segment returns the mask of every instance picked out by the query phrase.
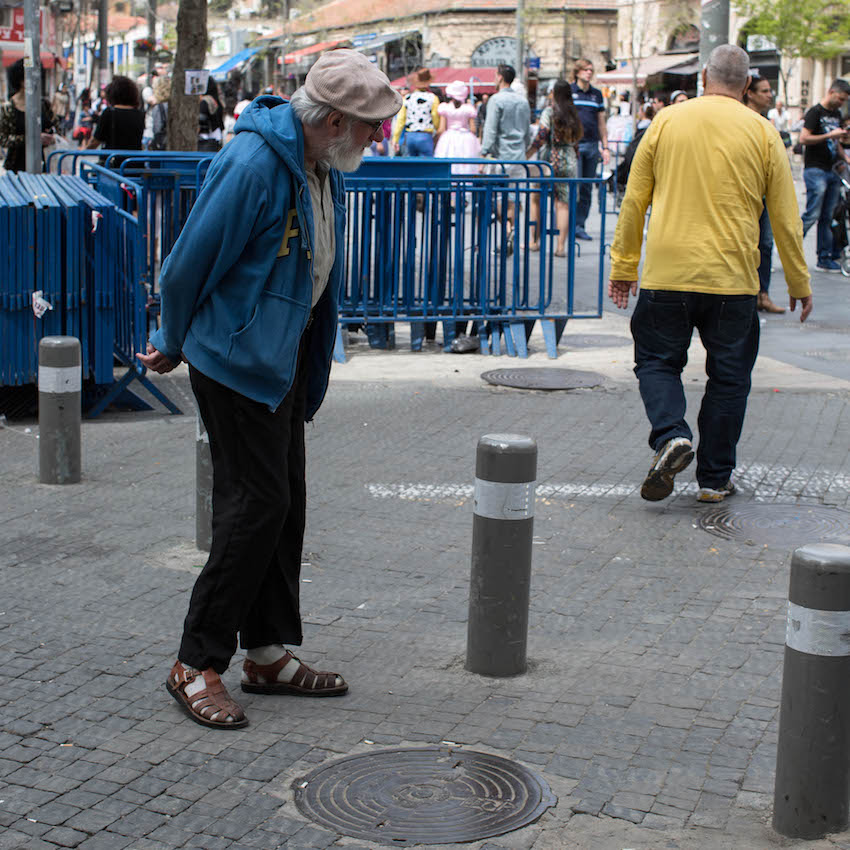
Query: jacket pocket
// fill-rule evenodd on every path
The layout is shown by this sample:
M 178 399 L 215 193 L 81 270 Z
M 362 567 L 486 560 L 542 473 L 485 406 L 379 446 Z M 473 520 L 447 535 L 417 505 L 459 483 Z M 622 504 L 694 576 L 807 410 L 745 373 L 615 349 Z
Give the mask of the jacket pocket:
M 260 372 L 272 372 L 286 376 L 291 365 L 290 360 L 297 350 L 301 329 L 306 321 L 309 305 L 284 295 L 274 293 L 264 289 L 249 321 L 242 329 L 231 335 L 227 358 L 228 364 L 238 369 L 253 370 Z

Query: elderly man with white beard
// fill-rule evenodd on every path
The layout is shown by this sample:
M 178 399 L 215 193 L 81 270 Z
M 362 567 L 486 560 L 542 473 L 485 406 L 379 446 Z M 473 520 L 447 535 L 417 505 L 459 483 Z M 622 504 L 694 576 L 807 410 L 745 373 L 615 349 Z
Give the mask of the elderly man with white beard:
M 212 161 L 201 192 L 160 275 L 162 323 L 138 359 L 150 369 L 164 374 L 186 360 L 198 408 L 209 436 L 214 473 L 211 553 L 193 588 L 177 659 L 165 683 L 168 691 L 195 722 L 211 728 L 232 729 L 248 725 L 243 709 L 231 698 L 221 680 L 239 643 L 246 653 L 241 680 L 243 692 L 321 697 L 343 695 L 349 687 L 339 674 L 312 670 L 285 647 L 303 643 L 299 599 L 301 557 L 306 507 L 304 422 L 312 420 L 325 395 L 337 322 L 338 297 L 343 271 L 345 200 L 342 172 L 356 170 L 367 146 L 382 139 L 382 122 L 397 113 L 402 101 L 385 76 L 360 53 L 342 48 L 322 55 L 290 102 L 271 96 L 258 98 L 239 116 L 234 137 Z

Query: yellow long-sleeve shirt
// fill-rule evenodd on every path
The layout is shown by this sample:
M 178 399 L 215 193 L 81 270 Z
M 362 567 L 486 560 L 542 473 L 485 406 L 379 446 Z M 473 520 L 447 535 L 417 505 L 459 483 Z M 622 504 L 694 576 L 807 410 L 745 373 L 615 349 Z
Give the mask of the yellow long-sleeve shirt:
M 771 123 L 733 98 L 711 94 L 664 109 L 654 118 L 639 145 L 633 161 L 611 251 L 613 280 L 637 280 L 646 210 L 652 204 L 641 287 L 647 289 L 689 291 L 708 293 L 753 294 L 758 293 L 759 235 L 758 221 L 765 201 L 790 295 L 798 298 L 811 294 L 810 277 L 803 253 L 801 220 L 788 160 L 781 138 Z
M 414 91 L 404 97 L 401 108 L 394 121 L 391 139 L 393 144 L 397 144 L 403 131 L 436 133 L 439 127 L 440 119 L 438 108 L 440 104 L 439 98 L 431 92 L 425 91 Z

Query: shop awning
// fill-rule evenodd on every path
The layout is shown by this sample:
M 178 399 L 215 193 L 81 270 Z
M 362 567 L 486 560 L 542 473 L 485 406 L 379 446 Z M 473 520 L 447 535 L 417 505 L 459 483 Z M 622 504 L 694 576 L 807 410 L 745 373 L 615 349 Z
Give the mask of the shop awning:
M 320 42 L 316 44 L 291 51 L 285 55 L 285 64 L 295 64 L 307 57 L 331 48 L 341 44 L 343 40 L 337 40 Z
M 411 37 L 419 35 L 419 30 L 413 30 L 384 34 L 380 35 L 374 34 L 363 36 L 353 36 L 351 39 L 353 49 L 366 53 L 376 50 L 388 44 L 393 43 Z
M 637 75 L 637 85 L 643 85 L 648 78 L 662 73 L 681 74 L 697 73 L 695 67 L 691 70 L 677 70 L 681 68 L 692 66 L 693 61 L 698 61 L 698 54 L 678 54 L 658 54 L 636 61 Z M 620 67 L 612 71 L 598 74 L 596 80 L 603 85 L 631 85 L 634 81 L 633 66 L 631 62 L 623 61 Z
M 443 67 L 435 68 L 430 68 L 432 79 L 430 85 L 440 88 L 444 87 L 455 80 L 459 80 L 468 85 L 472 85 L 476 94 L 491 94 L 497 92 L 496 81 L 497 68 L 493 67 Z M 403 76 L 392 81 L 391 85 L 397 89 L 408 86 L 407 77 Z
M 40 55 L 42 68 L 51 69 L 58 65 L 63 68 L 67 67 L 67 63 L 64 58 L 54 55 L 53 53 L 42 51 Z M 24 54 L 23 50 L 14 50 L 2 49 L 2 61 L 3 67 L 9 67 L 17 61 L 24 58 Z
M 248 47 L 237 53 L 221 65 L 211 71 L 211 76 L 218 81 L 226 80 L 228 74 L 232 69 L 236 68 L 256 54 L 261 49 L 258 47 Z

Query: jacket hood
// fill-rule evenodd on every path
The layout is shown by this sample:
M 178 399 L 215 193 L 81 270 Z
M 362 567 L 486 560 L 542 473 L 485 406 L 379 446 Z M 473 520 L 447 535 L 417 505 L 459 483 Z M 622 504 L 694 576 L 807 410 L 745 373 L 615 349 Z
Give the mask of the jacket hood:
M 302 126 L 288 102 L 277 96 L 265 95 L 257 98 L 241 113 L 234 127 L 234 133 L 249 132 L 258 133 L 271 146 L 292 172 L 305 179 L 303 164 L 304 160 L 304 143 Z

